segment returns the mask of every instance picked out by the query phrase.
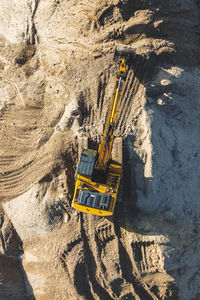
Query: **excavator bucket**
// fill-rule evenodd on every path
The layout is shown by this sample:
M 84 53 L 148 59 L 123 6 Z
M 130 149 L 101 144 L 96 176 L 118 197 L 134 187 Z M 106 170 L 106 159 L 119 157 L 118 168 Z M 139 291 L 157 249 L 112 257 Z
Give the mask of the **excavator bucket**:
M 133 62 L 136 55 L 135 54 L 135 50 L 130 46 L 120 45 L 115 48 L 114 56 L 114 60 L 117 61 L 124 58 L 126 61 L 130 63 Z

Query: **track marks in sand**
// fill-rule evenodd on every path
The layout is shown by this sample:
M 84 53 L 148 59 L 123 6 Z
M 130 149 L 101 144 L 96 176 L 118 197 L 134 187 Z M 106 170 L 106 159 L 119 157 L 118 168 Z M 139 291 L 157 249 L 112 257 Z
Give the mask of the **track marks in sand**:
M 38 109 L 28 109 L 23 106 L 8 106 L 3 112 L 0 118 L 0 139 L 2 143 L 1 150 L 0 148 L 2 154 L 12 153 L 12 156 L 17 156 L 19 157 L 21 153 L 25 153 L 27 151 L 33 151 L 38 139 L 40 135 L 38 128 L 42 125 L 42 120 L 43 114 L 42 110 Z
M 0 169 L 2 167 L 10 164 L 18 158 L 15 156 L 11 156 L 13 155 L 9 156 L 0 156 Z
M 103 286 L 109 291 L 110 296 L 114 299 L 122 299 L 126 299 L 127 294 L 131 295 L 132 299 L 136 296 L 133 286 L 128 283 L 122 276 L 122 271 L 120 262 L 119 247 L 119 242 L 115 232 L 114 225 L 107 220 L 103 220 L 103 224 L 98 225 L 95 232 L 95 240 L 98 250 L 97 257 L 99 269 L 101 270 L 101 278 Z
M 91 89 L 87 88 L 82 91 L 79 96 L 79 107 L 82 114 L 82 124 L 86 130 L 87 131 L 92 135 L 92 131 L 94 130 L 94 127 L 98 127 L 104 120 L 105 122 L 105 117 L 109 102 L 105 103 L 105 99 L 106 91 L 107 84 L 110 77 L 110 73 L 108 72 L 98 76 L 94 82 L 93 92 L 93 94 Z
M 104 111 L 104 104 L 106 89 L 107 82 L 110 76 L 110 74 L 103 74 L 103 76 L 99 76 L 98 81 L 97 98 L 97 106 L 96 111 L 97 109 L 97 114 L 98 120 L 101 120 L 102 116 L 102 114 Z
M 70 289 L 68 291 L 68 297 L 74 297 L 75 294 L 78 300 L 79 295 L 83 295 L 87 296 L 87 299 L 93 299 L 92 295 L 91 294 L 90 288 L 88 280 L 87 271 L 85 267 L 84 258 L 84 253 L 83 240 L 81 236 L 77 236 L 77 238 L 67 244 L 66 248 L 60 256 L 60 261 L 62 266 L 64 270 L 67 275 L 67 279 L 69 282 Z
M 83 216 L 82 229 L 82 234 L 85 249 L 87 254 L 90 253 L 88 258 L 89 260 L 88 269 L 90 280 L 92 280 L 93 290 L 95 290 L 97 295 L 104 299 L 133 299 L 136 297 L 147 297 L 144 299 L 155 299 L 146 285 L 142 283 L 143 282 L 137 279 L 140 278 L 137 268 L 135 266 L 134 259 L 132 253 L 129 254 L 124 247 L 125 243 L 121 241 L 121 236 L 119 227 L 116 232 L 117 226 L 114 224 L 112 219 L 110 220 L 103 218 L 97 218 L 93 216 Z M 107 292 L 107 295 L 102 296 L 100 286 Z M 98 282 L 98 288 L 96 291 L 97 284 Z M 100 299 L 95 297 L 92 299 Z
M 31 183 L 36 182 L 46 174 L 51 169 L 52 165 L 52 160 L 48 155 L 41 158 L 42 159 L 37 159 L 30 161 L 25 165 L 17 169 L 12 170 L 7 173 L 8 172 L 2 173 L 0 173 L 0 191 L 1 197 L 12 197 L 26 191 L 31 184 Z
M 102 249 L 101 250 L 105 248 L 106 244 L 107 244 L 115 238 L 115 233 L 111 230 L 113 230 L 112 226 L 109 224 L 110 225 L 105 225 L 98 227 L 96 234 L 96 240 L 98 244 L 99 242 L 99 246 L 100 245 Z
M 118 120 L 116 128 L 118 135 L 122 135 L 123 136 L 127 134 L 128 130 L 128 128 L 136 115 L 138 115 L 138 112 L 142 105 L 142 98 L 140 94 L 140 90 L 141 92 L 144 88 L 144 85 L 143 85 L 145 77 L 145 66 L 146 62 L 144 58 L 140 57 L 138 57 L 135 62 L 135 66 L 130 68 L 128 72 L 123 93 L 122 96 L 119 113 Z
M 43 115 L 43 113 L 42 109 L 30 109 L 26 108 L 23 106 L 8 106 L 3 112 L 0 118 L 1 125 L 2 124 L 4 124 L 9 126 L 14 125 L 16 129 L 21 126 L 21 127 L 26 128 L 34 128 L 36 125 L 41 119 Z
M 3 111 L 0 118 L 0 139 L 1 143 L 0 154 L 0 197 L 1 199 L 14 197 L 26 191 L 33 183 L 37 182 L 48 173 L 51 172 L 56 155 L 55 153 L 57 149 L 54 141 L 50 139 L 53 133 L 51 116 L 48 120 L 45 115 L 48 110 L 38 109 L 32 109 L 22 106 L 11 105 L 6 107 Z
M 156 243 L 148 241 L 140 242 L 136 242 L 128 237 L 126 231 L 120 227 L 116 221 L 112 218 L 108 219 L 90 215 L 78 213 L 76 220 L 76 225 L 77 231 L 74 237 L 66 246 L 64 250 L 60 255 L 60 260 L 70 285 L 69 296 L 76 295 L 77 299 L 82 297 L 93 300 L 110 299 L 118 300 L 119 299 L 141 299 L 154 300 L 159 299 L 151 291 L 148 285 L 143 281 L 142 276 L 145 275 L 163 272 L 162 263 L 158 245 Z
M 94 237 L 93 224 L 92 219 L 93 221 L 93 216 L 87 215 L 81 215 L 81 235 L 83 239 L 84 243 L 84 247 L 85 263 L 87 267 L 88 277 L 91 286 L 91 290 L 93 295 L 93 299 L 112 299 L 112 298 L 109 293 L 104 287 L 101 283 L 101 280 L 98 275 L 99 271 L 98 263 L 96 259 L 96 255 L 93 254 L 97 251 L 95 251 L 94 246 L 96 247 L 94 243 Z M 101 272 L 99 275 L 100 275 L 101 278 Z
M 114 80 L 114 75 L 109 72 L 111 71 L 106 70 L 94 80 L 94 85 L 93 89 L 87 88 L 82 91 L 79 96 L 79 108 L 82 114 L 82 120 L 81 124 L 86 132 L 91 138 L 95 139 L 99 139 L 100 133 L 102 133 L 110 101 L 110 97 L 112 97 L 112 92 Z M 140 112 L 144 103 L 144 91 L 145 93 L 144 85 L 146 74 L 146 69 L 147 67 L 145 58 L 138 56 L 134 62 L 134 66 L 130 66 L 127 76 L 119 108 L 118 120 L 116 126 L 116 136 L 127 136 L 132 125 L 134 120 Z
M 133 252 L 133 256 L 135 261 L 137 265 L 137 267 L 141 275 L 144 275 L 152 273 L 161 272 L 163 271 L 163 264 L 164 266 L 162 254 L 157 244 L 153 243 L 155 242 L 145 241 L 147 242 L 134 242 L 131 244 Z
M 119 247 L 119 264 L 121 267 L 122 273 L 122 277 L 126 282 L 130 286 L 134 289 L 134 293 L 140 298 L 138 299 L 145 299 L 150 300 L 157 299 L 150 290 L 147 285 L 143 282 L 141 278 L 134 259 L 132 253 L 129 248 L 130 248 L 130 243 L 127 239 L 127 236 L 123 234 L 123 231 L 121 231 L 117 223 L 115 223 L 115 227 L 116 233 L 118 239 Z
M 97 279 L 98 267 L 95 259 L 95 255 L 93 255 L 93 248 L 90 243 L 91 233 L 89 229 L 89 225 L 88 216 L 84 216 L 80 214 L 79 216 L 79 220 L 77 223 L 77 227 L 80 227 L 80 237 L 78 234 L 76 239 L 69 243 L 68 244 L 65 251 L 61 255 L 61 262 L 69 277 L 71 282 L 71 287 L 76 290 L 77 298 L 83 296 L 87 299 L 91 300 L 96 299 L 106 299 L 111 300 L 112 298 L 106 290 L 102 286 Z

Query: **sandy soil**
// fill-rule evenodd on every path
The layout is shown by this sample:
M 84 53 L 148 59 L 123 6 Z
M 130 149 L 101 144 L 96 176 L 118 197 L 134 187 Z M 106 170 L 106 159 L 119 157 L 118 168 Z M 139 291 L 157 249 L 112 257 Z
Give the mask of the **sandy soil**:
M 199 217 L 200 213 L 199 194 L 200 163 L 199 122 L 200 90 L 199 86 L 200 72 L 200 52 L 199 48 L 200 8 L 198 1 L 190 0 L 175 1 L 87 0 L 74 1 L 36 0 L 2 0 L 0 22 L 0 206 L 0 298 L 4 300 L 42 299 L 78 299 L 124 299 L 165 299 L 198 300 L 200 295 L 199 251 L 200 233 Z M 113 87 L 114 77 L 117 66 L 113 59 L 114 48 L 121 43 L 130 46 L 135 50 L 135 59 L 130 65 L 115 135 L 123 137 L 123 161 L 124 169 L 120 194 L 114 216 L 108 219 L 82 214 L 71 208 L 74 185 L 74 177 L 78 156 L 78 144 L 81 137 L 88 136 L 90 147 L 95 147 L 100 139 Z

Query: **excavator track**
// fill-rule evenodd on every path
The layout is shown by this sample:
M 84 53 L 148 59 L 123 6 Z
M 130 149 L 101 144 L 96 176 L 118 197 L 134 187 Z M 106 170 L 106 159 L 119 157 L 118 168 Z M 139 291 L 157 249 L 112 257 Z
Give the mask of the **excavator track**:
M 121 166 L 122 164 L 122 138 L 120 137 L 116 137 L 114 140 L 112 152 L 112 160 L 120 164 Z

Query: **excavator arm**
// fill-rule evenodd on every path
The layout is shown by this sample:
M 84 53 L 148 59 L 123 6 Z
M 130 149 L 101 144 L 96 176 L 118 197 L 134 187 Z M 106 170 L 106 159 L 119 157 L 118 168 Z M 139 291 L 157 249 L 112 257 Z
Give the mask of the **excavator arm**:
M 114 132 L 120 105 L 123 88 L 125 83 L 126 75 L 128 67 L 126 64 L 124 59 L 122 59 L 117 73 L 115 76 L 115 80 L 113 93 L 111 102 L 109 108 L 106 122 L 104 132 L 101 139 L 101 143 L 99 144 L 98 151 L 98 158 L 96 166 L 97 169 L 105 171 L 109 162 L 111 158 L 112 148 L 114 140 Z

